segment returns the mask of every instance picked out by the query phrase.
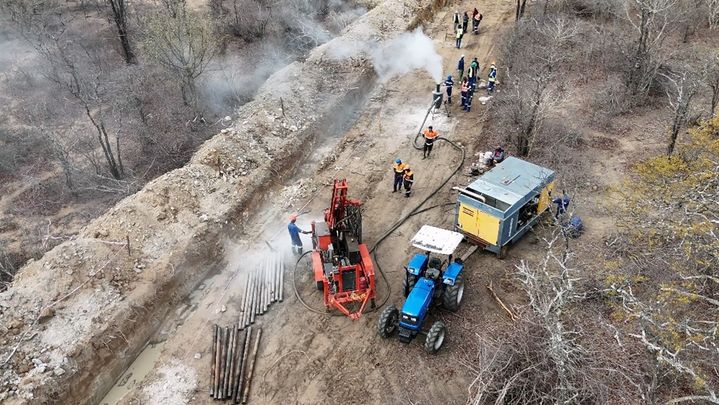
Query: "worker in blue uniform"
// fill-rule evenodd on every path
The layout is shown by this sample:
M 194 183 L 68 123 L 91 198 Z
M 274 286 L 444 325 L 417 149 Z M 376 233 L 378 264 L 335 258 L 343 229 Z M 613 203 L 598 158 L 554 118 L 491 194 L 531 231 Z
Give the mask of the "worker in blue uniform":
M 447 79 L 445 80 L 444 84 L 446 88 L 447 99 L 447 103 L 451 105 L 452 101 L 452 90 L 454 83 L 454 81 L 451 75 L 448 75 Z
M 557 205 L 557 210 L 555 216 L 555 218 L 559 218 L 559 216 L 566 213 L 571 200 L 569 196 L 567 196 L 565 191 L 562 191 L 562 197 L 558 197 L 554 199 L 553 200 L 552 202 Z
M 299 233 L 308 234 L 312 232 L 308 231 L 305 231 L 301 229 L 296 225 L 296 221 L 299 216 L 295 214 L 291 214 L 289 220 L 290 218 L 290 222 L 288 225 L 288 230 L 291 238 L 292 246 L 292 252 L 298 255 L 301 255 L 303 251 L 303 246 Z

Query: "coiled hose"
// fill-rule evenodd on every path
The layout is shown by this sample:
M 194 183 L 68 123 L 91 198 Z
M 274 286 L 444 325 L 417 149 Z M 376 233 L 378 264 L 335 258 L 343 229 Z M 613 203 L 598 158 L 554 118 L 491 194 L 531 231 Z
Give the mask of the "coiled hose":
M 379 273 L 387 287 L 387 293 L 379 304 L 375 308 L 371 308 L 364 312 L 372 312 L 385 305 L 391 295 L 391 286 L 378 260 L 376 251 L 380 244 L 405 222 L 413 216 L 441 206 L 453 205 L 455 203 L 443 203 L 435 205 L 422 209 L 422 206 L 439 192 L 463 166 L 466 156 L 466 152 L 464 148 L 456 143 L 443 137 L 438 137 L 436 141 L 443 141 L 447 142 L 461 154 L 461 158 L 455 169 L 426 197 L 408 213 L 403 216 L 377 239 L 370 249 L 375 265 Z M 293 288 L 298 301 L 307 309 L 312 312 L 322 314 L 327 314 L 326 310 L 320 310 L 312 307 L 303 300 L 300 295 L 296 285 L 296 275 L 299 264 L 303 257 L 312 251 L 309 251 L 302 254 L 296 262 L 293 275 Z M 427 112 L 413 141 L 413 147 L 418 150 L 422 150 L 422 147 L 416 143 L 421 135 L 421 131 L 435 103 L 439 99 L 435 99 Z M 345 316 L 335 312 L 334 316 Z

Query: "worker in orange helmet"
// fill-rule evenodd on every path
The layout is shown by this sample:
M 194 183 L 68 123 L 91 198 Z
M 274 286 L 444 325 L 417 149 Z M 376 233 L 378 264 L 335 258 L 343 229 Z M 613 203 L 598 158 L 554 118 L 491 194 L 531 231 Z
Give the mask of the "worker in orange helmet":
M 438 131 L 434 130 L 432 126 L 429 126 L 423 133 L 425 140 L 423 151 L 423 159 L 429 157 L 433 146 L 434 142 L 438 136 Z
M 292 252 L 298 255 L 301 255 L 303 251 L 303 246 L 299 233 L 308 234 L 312 232 L 308 231 L 305 231 L 301 229 L 296 225 L 296 221 L 298 217 L 297 213 L 289 216 L 290 222 L 288 225 L 288 230 L 291 238 L 292 246 Z
M 405 197 L 410 197 L 411 191 L 411 189 L 413 185 L 414 180 L 413 173 L 409 166 L 406 166 L 404 170 L 403 180 L 403 184 L 405 189 Z

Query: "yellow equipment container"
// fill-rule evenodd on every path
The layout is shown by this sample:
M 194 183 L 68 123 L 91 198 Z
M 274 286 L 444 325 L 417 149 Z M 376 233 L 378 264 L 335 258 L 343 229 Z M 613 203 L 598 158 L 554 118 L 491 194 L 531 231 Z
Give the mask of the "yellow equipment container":
M 539 219 L 541 215 L 551 207 L 551 192 L 555 183 L 555 173 L 551 170 L 514 157 L 509 157 L 464 188 L 456 188 L 459 192 L 456 208 L 455 229 L 469 239 L 502 257 L 506 254 L 507 247 L 523 236 Z

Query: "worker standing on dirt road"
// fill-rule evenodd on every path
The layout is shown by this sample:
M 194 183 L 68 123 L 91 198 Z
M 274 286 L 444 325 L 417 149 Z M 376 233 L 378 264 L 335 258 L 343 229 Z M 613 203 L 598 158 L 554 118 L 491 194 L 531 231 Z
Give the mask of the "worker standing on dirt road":
M 463 31 L 463 33 L 464 35 L 467 31 L 469 21 L 469 17 L 467 12 L 464 12 L 463 19 L 462 27 Z
M 473 76 L 476 80 L 479 69 L 479 63 L 477 59 L 477 57 L 474 57 L 470 64 L 470 66 L 473 70 Z
M 448 76 L 444 83 L 445 87 L 446 87 L 447 101 L 447 102 L 450 106 L 452 102 L 451 96 L 452 98 L 452 90 L 454 83 L 453 79 L 451 75 L 448 75 Z
M 462 37 L 464 33 L 461 25 L 459 25 L 456 30 L 455 34 L 456 40 L 456 47 L 458 50 L 461 46 Z
M 457 70 L 458 72 L 457 77 L 460 82 L 463 80 L 464 76 L 464 70 L 465 66 L 464 55 L 461 55 L 461 57 L 458 62 L 457 66 Z
M 298 217 L 297 213 L 289 216 L 290 222 L 288 225 L 288 230 L 291 238 L 292 244 L 292 251 L 297 255 L 301 255 L 303 251 L 303 246 L 299 233 L 308 234 L 312 232 L 308 231 L 305 231 L 301 229 L 296 225 L 296 221 Z
M 495 63 L 493 62 L 490 67 L 489 71 L 488 78 L 487 88 L 488 94 L 491 94 L 494 90 L 496 82 L 497 70 Z
M 464 110 L 466 108 L 466 104 L 468 93 L 469 86 L 468 85 L 468 81 L 466 77 L 465 77 L 462 82 L 460 90 L 461 90 L 461 105 Z
M 407 166 L 404 170 L 403 180 L 405 191 L 405 197 L 410 197 L 411 191 L 411 189 L 413 185 L 414 177 L 413 178 L 413 173 L 409 166 Z
M 425 139 L 423 150 L 423 160 L 430 156 L 431 151 L 433 147 L 434 142 L 438 136 L 438 133 L 435 129 L 434 131 L 432 126 L 429 126 L 424 132 L 423 130 L 423 135 Z
M 393 167 L 394 180 L 393 187 L 393 193 L 401 189 L 402 185 L 404 170 L 407 165 L 405 164 L 399 158 L 394 161 Z
M 480 14 L 476 8 L 475 7 L 472 21 L 473 19 L 473 32 L 476 36 L 479 32 L 479 25 L 483 17 L 481 13 Z
M 455 11 L 453 18 L 453 32 L 456 32 L 457 28 L 461 24 L 459 11 Z

